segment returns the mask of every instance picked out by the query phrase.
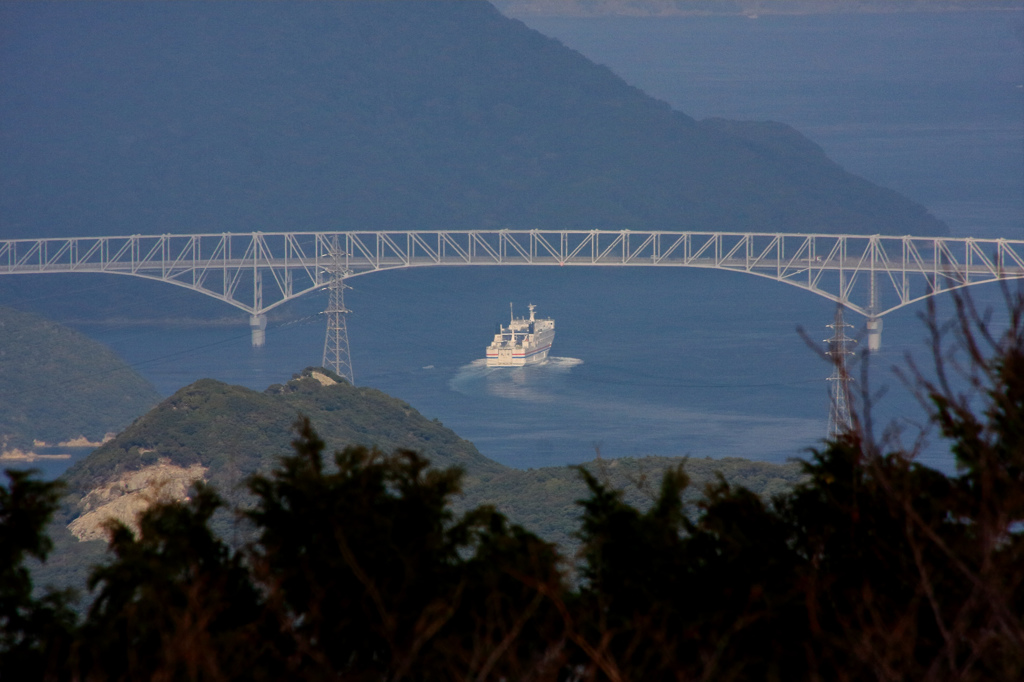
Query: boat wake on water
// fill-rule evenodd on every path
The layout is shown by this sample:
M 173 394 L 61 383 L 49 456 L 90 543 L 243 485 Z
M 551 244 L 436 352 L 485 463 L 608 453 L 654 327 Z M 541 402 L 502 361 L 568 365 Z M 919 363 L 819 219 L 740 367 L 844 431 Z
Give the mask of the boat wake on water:
M 449 389 L 465 395 L 488 395 L 515 400 L 539 402 L 548 402 L 555 399 L 560 392 L 562 380 L 575 367 L 583 364 L 583 360 L 577 358 L 557 357 L 549 357 L 539 363 L 516 367 L 499 367 L 489 366 L 486 359 L 476 360 L 459 368 L 454 376 L 449 382 Z
M 547 363 L 553 370 L 562 370 L 566 371 L 570 370 L 574 367 L 583 364 L 583 359 L 564 357 L 549 357 Z

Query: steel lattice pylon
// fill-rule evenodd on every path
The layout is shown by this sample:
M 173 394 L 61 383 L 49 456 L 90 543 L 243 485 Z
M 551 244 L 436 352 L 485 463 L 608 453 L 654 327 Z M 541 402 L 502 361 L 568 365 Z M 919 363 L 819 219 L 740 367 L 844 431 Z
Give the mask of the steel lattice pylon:
M 329 302 L 326 310 L 327 324 L 322 363 L 324 367 L 333 371 L 354 385 L 354 373 L 352 368 L 347 331 L 346 314 L 350 312 L 344 305 L 344 290 L 349 287 L 343 282 L 347 273 L 344 268 L 342 257 L 339 252 L 335 251 L 329 286 Z
M 833 362 L 833 374 L 827 379 L 830 383 L 830 406 L 827 436 L 828 440 L 834 440 L 852 427 L 849 386 L 851 379 L 847 366 L 847 357 L 854 354 L 846 345 L 856 343 L 856 341 L 845 336 L 845 329 L 854 327 L 844 322 L 842 306 L 837 306 L 834 322 L 826 327 L 833 329 L 833 336 L 825 341 L 829 344 L 826 353 Z

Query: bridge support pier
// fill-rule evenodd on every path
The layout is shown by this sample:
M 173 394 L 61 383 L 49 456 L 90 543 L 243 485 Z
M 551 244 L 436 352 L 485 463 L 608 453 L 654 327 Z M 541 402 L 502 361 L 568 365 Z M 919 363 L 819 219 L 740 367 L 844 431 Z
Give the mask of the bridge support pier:
M 261 314 L 250 316 L 251 342 L 253 348 L 259 348 L 263 347 L 265 343 L 266 315 Z
M 879 350 L 881 346 L 881 336 L 883 325 L 883 320 L 879 317 L 870 317 L 867 321 L 868 343 L 868 348 L 869 352 L 875 352 Z

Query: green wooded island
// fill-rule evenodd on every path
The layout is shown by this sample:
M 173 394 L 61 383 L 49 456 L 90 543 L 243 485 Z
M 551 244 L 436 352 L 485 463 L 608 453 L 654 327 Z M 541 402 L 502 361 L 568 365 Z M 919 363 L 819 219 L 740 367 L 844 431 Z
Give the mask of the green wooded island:
M 64 536 L 69 525 L 80 540 L 105 540 L 103 521 L 112 516 L 128 522 L 150 502 L 153 489 L 172 488 L 171 499 L 184 499 L 193 479 L 205 480 L 232 504 L 243 508 L 252 502 L 245 485 L 251 475 L 270 472 L 290 450 L 298 418 L 307 416 L 331 452 L 359 444 L 385 453 L 411 449 L 427 459 L 434 468 L 459 467 L 464 473 L 462 493 L 453 500 L 455 509 L 462 510 L 489 503 L 517 523 L 570 550 L 576 543 L 572 536 L 580 515 L 576 502 L 587 490 L 578 472 L 569 467 L 516 470 L 485 458 L 474 446 L 437 421 L 427 419 L 408 404 L 372 388 L 352 386 L 328 370 L 308 367 L 287 383 L 274 385 L 261 392 L 205 378 L 179 390 L 68 470 L 62 478 L 68 484 L 55 531 Z M 802 475 L 798 464 L 778 465 L 736 458 L 685 460 L 693 482 L 686 497 L 692 503 L 719 474 L 768 498 L 791 487 Z M 627 491 L 627 500 L 641 508 L 647 507 L 664 471 L 684 461 L 671 456 L 597 460 L 584 466 L 614 488 Z M 230 518 L 218 519 L 219 531 L 228 536 L 233 530 Z
M 33 447 L 85 440 L 92 443 L 100 442 L 108 435 L 121 430 L 135 418 L 160 401 L 161 397 L 154 387 L 108 348 L 73 329 L 33 314 L 0 306 L 0 438 L 5 452 L 31 452 Z

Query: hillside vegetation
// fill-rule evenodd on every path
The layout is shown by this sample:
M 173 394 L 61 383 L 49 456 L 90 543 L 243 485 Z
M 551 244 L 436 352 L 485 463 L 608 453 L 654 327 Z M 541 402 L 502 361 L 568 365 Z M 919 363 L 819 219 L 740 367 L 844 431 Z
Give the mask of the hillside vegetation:
M 206 379 L 183 388 L 67 471 L 63 478 L 67 486 L 59 513 L 49 531 L 57 546 L 47 563 L 36 570 L 38 583 L 81 588 L 106 543 L 93 539 L 102 536 L 105 517 L 135 525 L 126 515 L 146 508 L 146 500 L 168 500 L 168 470 L 202 471 L 201 479 L 217 488 L 231 504 L 244 507 L 253 503 L 245 485 L 250 476 L 271 471 L 291 450 L 299 414 L 307 416 L 325 442 L 327 453 L 355 445 L 374 446 L 387 454 L 403 448 L 419 452 L 435 471 L 456 465 L 463 470 L 461 493 L 452 497 L 453 510 L 463 511 L 485 503 L 572 555 L 579 543 L 573 535 L 582 513 L 576 502 L 587 494 L 586 484 L 577 469 L 563 466 L 526 470 L 511 469 L 486 458 L 470 443 L 436 421 L 426 419 L 406 403 L 374 389 L 352 386 L 326 370 L 308 368 L 283 385 L 273 385 L 263 393 Z M 583 467 L 641 509 L 649 508 L 662 473 L 684 463 L 693 483 L 686 493 L 686 501 L 693 504 L 720 473 L 734 485 L 741 485 L 766 498 L 790 489 L 804 476 L 798 463 L 779 465 L 734 458 L 719 460 L 645 457 L 593 461 Z M 240 539 L 233 517 L 223 513 L 214 520 L 214 528 L 225 537 Z M 186 497 L 175 482 L 173 500 Z
M 232 500 L 242 501 L 245 478 L 257 472 L 270 470 L 289 449 L 294 433 L 293 427 L 301 413 L 315 422 L 329 448 L 339 449 L 351 444 L 373 445 L 388 453 L 397 449 L 414 449 L 440 467 L 460 466 L 474 479 L 487 479 L 505 468 L 483 457 L 471 443 L 462 439 L 440 423 L 426 419 L 406 403 L 372 388 L 354 387 L 328 371 L 307 369 L 284 385 L 273 385 L 263 393 L 209 379 L 203 379 L 181 389 L 110 441 L 71 467 L 65 475 L 72 507 L 91 490 L 117 477 L 161 462 L 180 467 L 202 466 L 208 468 L 206 478 Z
M 0 307 L 0 434 L 4 450 L 14 449 L 29 450 L 35 440 L 53 444 L 83 437 L 94 442 L 102 440 L 107 433 L 117 432 L 160 400 L 160 396 L 150 384 L 107 348 L 76 331 L 33 314 Z
M 732 457 L 720 459 L 650 456 L 592 461 L 579 467 L 562 466 L 523 470 L 509 469 L 479 485 L 466 485 L 463 498 L 455 500 L 454 508 L 463 509 L 489 503 L 507 517 L 548 541 L 557 543 L 570 557 L 578 546 L 578 539 L 573 535 L 578 528 L 582 510 L 577 502 L 587 496 L 588 488 L 579 468 L 584 469 L 611 489 L 621 491 L 625 502 L 641 510 L 647 510 L 657 495 L 661 479 L 666 472 L 683 465 L 691 481 L 682 498 L 692 506 L 703 496 L 708 486 L 716 484 L 720 475 L 732 485 L 741 486 L 768 500 L 773 496 L 791 490 L 804 476 L 800 463 L 775 464 Z
M 200 380 L 178 391 L 107 443 L 71 467 L 64 476 L 69 489 L 61 519 L 68 524 L 86 510 L 81 502 L 92 492 L 158 463 L 178 467 L 204 467 L 206 480 L 235 504 L 248 503 L 244 484 L 249 475 L 270 470 L 290 449 L 298 416 L 308 417 L 331 452 L 352 445 L 376 447 L 386 454 L 402 448 L 416 451 L 438 469 L 455 466 L 464 470 L 463 495 L 454 500 L 459 509 L 487 503 L 550 540 L 572 544 L 569 535 L 579 516 L 574 502 L 587 491 L 578 473 L 566 466 L 524 471 L 508 468 L 483 456 L 474 446 L 435 420 L 428 420 L 408 404 L 372 388 L 354 387 L 327 370 L 308 368 L 283 385 L 273 385 L 263 393 L 209 379 Z M 775 465 L 733 458 L 722 460 L 693 460 L 686 463 L 694 481 L 694 497 L 721 472 L 733 482 L 768 496 L 787 488 L 801 477 L 798 465 Z M 628 499 L 642 507 L 649 502 L 649 483 L 683 460 L 667 457 L 597 461 L 587 466 L 612 487 L 630 490 Z

